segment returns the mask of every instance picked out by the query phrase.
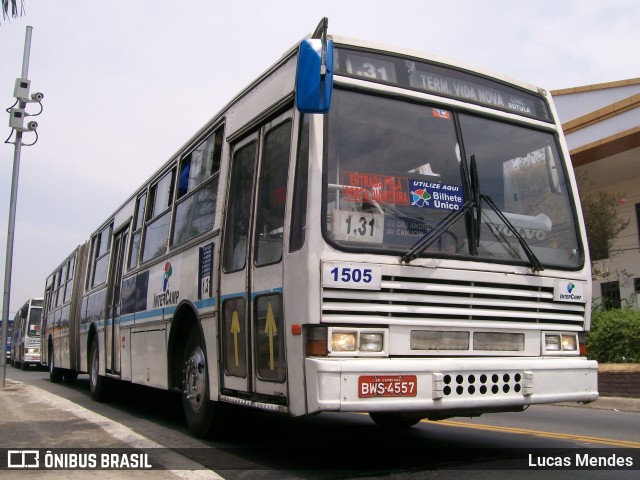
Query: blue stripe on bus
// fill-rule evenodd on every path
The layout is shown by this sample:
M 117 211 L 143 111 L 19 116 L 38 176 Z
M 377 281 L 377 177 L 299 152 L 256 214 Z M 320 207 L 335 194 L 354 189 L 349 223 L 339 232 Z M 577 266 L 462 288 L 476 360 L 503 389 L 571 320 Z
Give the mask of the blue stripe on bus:
M 146 320 L 156 317 L 161 318 L 167 315 L 173 315 L 177 309 L 177 305 L 164 308 L 161 308 L 124 315 L 113 320 L 116 324 L 124 325 L 129 324 L 134 324 L 139 320 Z M 216 297 L 207 298 L 195 301 L 194 304 L 199 310 L 216 306 Z M 283 287 L 277 287 L 277 288 L 255 292 L 251 293 L 251 301 L 255 300 L 256 297 L 272 293 L 283 293 Z M 237 298 L 239 297 L 246 298 L 246 292 L 237 292 L 239 293 L 225 295 L 221 296 L 221 301 L 231 298 Z M 111 319 L 106 320 L 101 320 L 93 323 L 96 327 L 101 328 L 112 323 Z M 82 323 L 80 330 L 84 332 L 88 331 L 90 324 Z
M 258 296 L 260 296 L 271 293 L 278 293 L 282 294 L 283 293 L 283 289 L 282 287 L 278 287 L 270 290 L 266 290 L 257 292 L 253 292 L 251 296 L 252 301 Z
M 264 290 L 256 292 L 251 292 L 251 301 L 255 300 L 256 297 L 272 293 L 278 293 L 283 294 L 283 287 L 277 287 L 269 290 Z M 221 296 L 221 301 L 224 301 L 228 299 L 241 297 L 246 299 L 246 292 L 237 292 L 239 293 L 227 294 Z
M 214 306 L 216 305 L 216 297 L 211 297 L 209 298 L 208 298 L 196 301 L 195 304 L 198 309 L 202 309 Z
M 174 314 L 177 309 L 177 306 L 173 306 L 169 307 L 161 308 L 151 310 L 138 312 L 124 315 L 115 319 L 115 323 L 120 325 L 132 323 L 133 324 L 138 320 L 144 320 L 156 317 L 161 318 L 165 316 Z M 205 298 L 194 302 L 195 306 L 200 310 L 216 306 L 216 297 Z M 101 328 L 112 323 L 111 319 L 106 320 L 100 320 L 93 323 L 96 327 Z M 90 324 L 86 323 L 82 323 L 80 330 L 84 332 L 89 330 Z
M 119 322 L 120 324 L 132 322 L 135 320 L 135 314 L 127 314 L 120 317 L 119 318 Z

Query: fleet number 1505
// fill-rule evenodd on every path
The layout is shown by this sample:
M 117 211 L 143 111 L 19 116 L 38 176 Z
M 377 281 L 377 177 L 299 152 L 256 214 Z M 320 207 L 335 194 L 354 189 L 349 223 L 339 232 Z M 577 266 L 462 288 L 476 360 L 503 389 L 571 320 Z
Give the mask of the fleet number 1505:
M 364 264 L 331 262 L 327 262 L 323 264 L 323 286 L 334 288 L 348 288 L 374 290 L 379 290 L 381 287 L 381 265 L 375 264 Z
M 371 268 L 367 268 L 363 269 L 346 267 L 335 267 L 329 271 L 333 277 L 333 281 L 353 282 L 358 283 L 362 282 L 367 283 L 371 283 L 372 279 L 372 272 Z

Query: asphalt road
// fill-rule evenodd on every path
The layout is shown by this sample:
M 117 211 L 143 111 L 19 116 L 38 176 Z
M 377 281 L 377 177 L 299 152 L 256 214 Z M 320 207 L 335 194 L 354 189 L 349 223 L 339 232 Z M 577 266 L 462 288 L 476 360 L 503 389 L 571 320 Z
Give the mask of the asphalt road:
M 400 431 L 391 431 L 378 428 L 367 415 L 327 413 L 310 417 L 292 418 L 231 407 L 226 408 L 223 422 L 215 438 L 204 441 L 193 438 L 187 431 L 182 414 L 179 395 L 131 385 L 120 385 L 114 400 L 108 403 L 96 403 L 90 397 L 87 376 L 80 376 L 75 385 L 49 383 L 47 372 L 31 370 L 24 372 L 8 367 L 7 377 L 50 392 L 129 428 L 137 433 L 181 454 L 229 479 L 260 478 L 394 478 L 513 478 L 515 469 L 520 478 L 637 478 L 640 468 L 640 413 L 564 406 L 535 406 L 522 413 L 489 414 L 475 419 L 454 419 L 437 422 L 424 421 L 412 428 Z M 558 468 L 554 463 L 570 462 L 574 468 L 576 454 L 588 458 L 633 456 L 633 470 Z

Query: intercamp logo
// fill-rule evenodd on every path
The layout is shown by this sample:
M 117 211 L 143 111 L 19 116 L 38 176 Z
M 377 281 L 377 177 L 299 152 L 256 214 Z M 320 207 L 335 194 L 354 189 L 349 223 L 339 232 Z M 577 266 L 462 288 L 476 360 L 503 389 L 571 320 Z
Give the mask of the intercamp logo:
M 568 281 L 564 289 L 567 293 L 559 293 L 559 300 L 572 301 L 582 301 L 583 297 L 583 290 L 577 287 L 575 283 Z
M 171 277 L 172 273 L 172 267 L 170 262 L 166 262 L 166 263 L 163 270 L 163 284 L 162 288 L 163 292 L 167 291 L 169 287 L 168 282 L 169 284 L 169 278 Z
M 157 308 L 178 303 L 179 295 L 179 290 L 171 291 L 170 289 L 169 280 L 173 273 L 173 271 L 171 262 L 167 261 L 164 266 L 162 272 L 162 292 L 153 295 L 153 308 Z

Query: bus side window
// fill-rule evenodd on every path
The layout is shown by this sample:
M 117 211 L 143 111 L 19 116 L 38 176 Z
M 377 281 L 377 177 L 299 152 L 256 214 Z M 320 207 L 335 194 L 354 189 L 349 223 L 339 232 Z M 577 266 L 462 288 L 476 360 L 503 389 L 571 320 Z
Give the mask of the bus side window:
M 66 280 L 66 264 L 58 272 L 58 277 L 57 275 L 58 282 L 56 286 L 57 290 L 56 297 L 56 302 L 55 306 L 57 307 L 61 306 L 64 302 L 64 295 Z
M 294 252 L 300 250 L 304 244 L 305 237 L 307 201 L 308 177 L 309 149 L 309 116 L 305 114 L 303 121 L 297 148 L 298 152 L 297 159 L 293 197 L 291 226 L 289 251 Z
M 252 188 L 254 172 L 254 167 L 257 145 L 255 140 L 235 152 L 233 156 L 230 189 L 228 200 L 225 229 L 223 266 L 226 273 L 237 271 L 244 267 L 246 260 L 247 246 L 252 195 Z
M 44 304 L 44 308 L 45 312 L 47 312 L 49 308 L 49 304 L 50 292 L 48 281 L 49 281 L 47 278 L 47 281 L 45 289 Z
M 130 270 L 138 266 L 139 255 L 142 233 L 145 217 L 147 196 L 146 192 L 139 196 L 136 203 L 136 207 L 134 231 L 131 238 L 131 245 L 128 266 Z
M 223 129 L 219 128 L 193 151 L 182 160 L 178 181 L 176 197 L 178 201 L 176 209 L 174 230 L 172 244 L 174 246 L 184 243 L 192 238 L 213 228 L 217 196 L 218 179 L 223 137 Z
M 95 247 L 94 245 L 93 269 L 92 268 L 93 273 L 91 287 L 95 287 L 106 282 L 106 278 L 108 269 L 111 243 L 111 239 L 113 224 L 111 223 L 102 229 L 94 239 Z
M 289 159 L 290 155 L 291 133 L 291 119 L 268 131 L 265 136 L 263 157 L 261 165 L 259 203 L 257 212 L 255 265 L 260 266 L 275 263 L 281 260 L 282 255 L 283 235 Z
M 59 271 L 56 271 L 53 275 L 53 277 L 51 287 L 50 309 L 52 310 L 56 308 L 56 302 L 57 304 L 56 297 L 58 292 L 57 285 L 58 287 L 59 275 Z
M 176 169 L 174 168 L 168 172 L 155 184 L 150 188 L 150 201 L 147 210 L 147 221 L 145 225 L 145 233 L 142 257 L 143 263 L 166 252 L 169 235 L 171 212 L 171 207 L 173 199 L 173 194 L 174 180 Z
M 73 287 L 73 283 L 75 267 L 75 255 L 68 261 L 67 268 L 67 278 L 63 303 L 66 303 L 71 300 L 71 295 Z
M 188 155 L 182 159 L 180 166 L 180 174 L 178 180 L 177 199 L 181 198 L 188 193 L 193 191 L 207 180 L 219 170 L 222 146 L 223 134 L 223 129 L 219 128 L 198 146 Z

